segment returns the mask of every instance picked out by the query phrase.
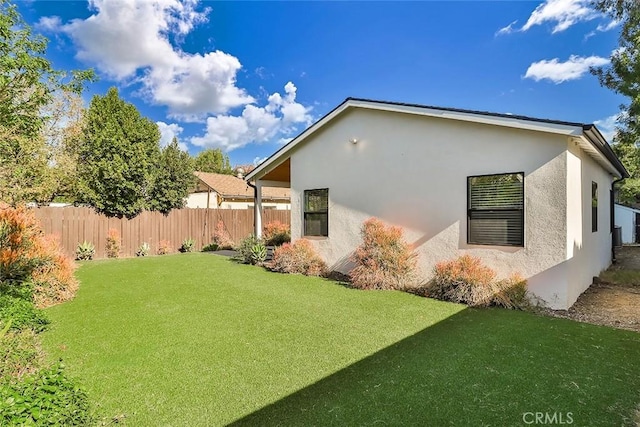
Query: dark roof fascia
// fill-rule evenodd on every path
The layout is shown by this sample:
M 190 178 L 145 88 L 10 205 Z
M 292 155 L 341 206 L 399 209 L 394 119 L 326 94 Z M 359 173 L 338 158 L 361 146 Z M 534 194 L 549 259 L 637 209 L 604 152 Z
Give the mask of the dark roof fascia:
M 601 153 L 618 171 L 623 178 L 629 178 L 630 174 L 607 142 L 605 138 L 596 126 L 592 124 L 583 124 L 583 132 L 589 132 L 595 136 L 595 138 L 588 138 Z
M 577 127 L 584 127 L 583 123 L 563 121 L 530 117 L 529 116 L 517 115 L 502 113 L 496 113 L 484 111 L 453 108 L 447 107 L 442 107 L 419 104 L 395 102 L 391 101 L 385 101 L 362 98 L 348 97 L 345 102 L 351 101 L 372 103 L 384 105 L 391 105 L 407 107 L 430 109 L 444 111 L 480 115 L 486 116 L 537 122 Z
M 289 142 L 275 152 L 264 161 L 267 162 L 272 158 L 277 156 L 291 144 L 295 144 L 300 137 L 315 127 L 327 117 L 331 115 L 350 101 L 359 102 L 363 102 L 382 105 L 389 105 L 414 108 L 421 108 L 458 113 L 480 115 L 484 116 L 519 120 L 542 123 L 576 127 L 583 129 L 585 132 L 590 131 L 598 137 L 596 138 L 589 138 L 593 144 L 618 171 L 623 178 L 628 178 L 630 175 L 613 151 L 602 134 L 600 132 L 595 125 L 582 123 L 538 118 L 521 115 L 516 115 L 501 113 L 496 113 L 484 111 L 432 106 L 422 104 L 406 103 L 390 101 L 385 101 L 354 97 L 349 97 L 311 125 L 305 129 Z M 257 172 L 260 168 L 259 165 L 256 169 L 245 176 L 245 180 L 249 181 L 249 177 L 253 178 L 253 172 Z

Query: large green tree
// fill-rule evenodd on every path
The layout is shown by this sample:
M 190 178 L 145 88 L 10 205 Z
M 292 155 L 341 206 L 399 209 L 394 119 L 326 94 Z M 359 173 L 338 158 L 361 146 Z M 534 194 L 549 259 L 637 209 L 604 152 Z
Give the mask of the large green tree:
M 221 149 L 217 148 L 215 149 L 206 149 L 200 152 L 195 158 L 195 164 L 194 166 L 196 171 L 225 174 L 233 174 L 233 170 L 230 163 L 229 158 Z
M 6 0 L 0 0 L 0 200 L 15 204 L 28 201 L 45 201 L 51 198 L 55 187 L 49 166 L 52 159 L 51 148 L 43 130 L 49 118 L 44 108 L 52 101 L 54 92 L 62 90 L 80 93 L 85 81 L 94 77 L 92 71 L 73 72 L 68 77 L 64 72 L 54 69 L 46 57 L 47 39 L 39 35 L 33 34 L 32 29 L 26 24 L 13 4 Z
M 143 117 L 134 105 L 121 99 L 116 88 L 111 88 L 105 96 L 94 96 L 86 112 L 78 158 L 79 164 L 78 171 L 82 192 L 82 201 L 91 204 L 96 210 L 109 216 L 132 218 L 148 207 L 148 201 L 152 190 L 153 180 L 160 153 L 159 147 L 160 133 L 156 124 L 147 118 Z
M 149 205 L 150 209 L 159 211 L 166 214 L 173 209 L 184 207 L 185 200 L 195 183 L 193 161 L 190 155 L 179 148 L 178 140 L 174 137 L 171 143 L 163 149 L 159 161 L 149 201 Z
M 640 3 L 636 0 L 594 0 L 595 8 L 621 23 L 621 29 L 618 48 L 611 55 L 610 64 L 604 67 L 592 69 L 602 85 L 623 96 L 627 99 L 627 103 L 622 105 L 613 145 L 614 150 L 630 173 L 631 177 L 623 182 L 619 189 L 619 197 L 622 202 L 635 205 L 640 204 L 640 149 L 639 145 L 640 137 Z

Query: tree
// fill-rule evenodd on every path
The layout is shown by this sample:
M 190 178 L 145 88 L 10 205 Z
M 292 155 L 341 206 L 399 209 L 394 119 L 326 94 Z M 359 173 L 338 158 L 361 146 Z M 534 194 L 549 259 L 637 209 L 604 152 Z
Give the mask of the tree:
M 221 149 L 217 148 L 215 149 L 206 149 L 200 152 L 195 158 L 195 162 L 194 166 L 196 171 L 226 174 L 234 174 L 228 157 Z
M 51 154 L 50 167 L 50 173 L 53 183 L 52 200 L 74 203 L 79 198 L 78 173 L 78 157 L 81 144 L 85 110 L 82 99 L 77 93 L 62 90 L 56 92 L 52 101 L 46 108 L 47 115 L 49 119 L 42 130 Z
M 47 39 L 39 35 L 34 35 L 31 29 L 24 21 L 18 12 L 16 6 L 5 0 L 0 0 L 0 198 L 14 205 L 27 201 L 44 201 L 51 198 L 53 190 L 49 167 L 51 156 L 47 142 L 42 133 L 43 127 L 49 118 L 42 109 L 52 100 L 52 94 L 59 89 L 80 93 L 85 81 L 95 79 L 92 70 L 72 72 L 69 80 L 64 72 L 55 70 L 45 56 Z
M 595 0 L 594 5 L 600 11 L 608 15 L 613 19 L 620 22 L 622 27 L 619 39 L 619 47 L 612 53 L 609 65 L 591 69 L 592 73 L 598 77 L 600 84 L 627 98 L 629 103 L 622 105 L 614 140 L 613 151 L 618 155 L 632 177 L 625 180 L 620 188 L 619 196 L 621 201 L 632 204 L 640 204 L 640 152 L 638 144 L 640 140 L 640 4 L 635 0 Z
M 110 216 L 133 218 L 148 206 L 148 200 L 152 187 L 154 170 L 158 160 L 160 133 L 156 124 L 150 120 L 141 116 L 136 107 L 120 98 L 116 88 L 111 88 L 105 96 L 94 96 L 86 113 L 79 152 L 79 176 L 82 193 L 82 201 L 89 203 L 98 211 Z
M 181 150 L 178 145 L 178 141 L 175 136 L 171 143 L 162 150 L 154 181 L 153 188 L 150 195 L 149 206 L 152 210 L 156 210 L 166 214 L 175 208 L 183 208 L 185 200 L 195 183 L 194 176 L 193 160 L 187 152 Z

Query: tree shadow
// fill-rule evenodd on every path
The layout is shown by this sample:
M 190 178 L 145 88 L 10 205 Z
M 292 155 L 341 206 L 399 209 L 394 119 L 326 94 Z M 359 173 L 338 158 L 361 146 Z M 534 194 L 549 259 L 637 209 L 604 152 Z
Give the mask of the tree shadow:
M 640 397 L 640 334 L 583 324 L 570 321 L 499 309 L 467 309 L 444 320 L 234 422 L 233 426 L 392 425 L 525 425 L 523 414 L 541 412 L 566 418 L 569 411 L 574 425 L 617 425 L 629 423 Z

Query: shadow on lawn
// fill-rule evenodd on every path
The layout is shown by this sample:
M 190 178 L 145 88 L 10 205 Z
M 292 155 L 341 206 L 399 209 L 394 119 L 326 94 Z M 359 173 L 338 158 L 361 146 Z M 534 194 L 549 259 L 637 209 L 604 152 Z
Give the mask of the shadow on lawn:
M 640 334 L 500 309 L 484 310 L 467 309 L 251 414 L 236 421 L 232 425 L 432 425 L 527 425 L 523 419 L 525 413 L 540 412 L 555 416 L 556 423 L 571 419 L 574 425 L 631 425 L 634 410 L 640 399 Z

